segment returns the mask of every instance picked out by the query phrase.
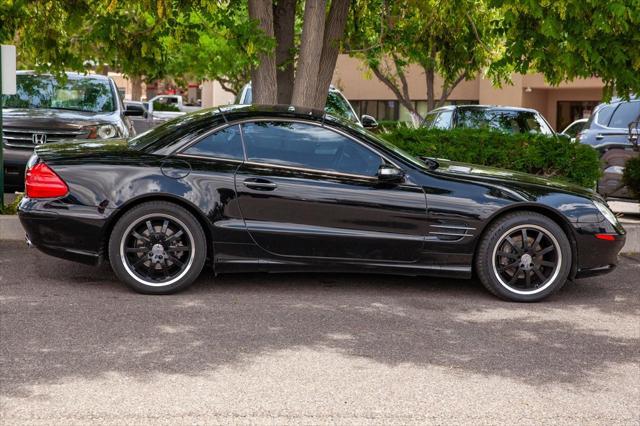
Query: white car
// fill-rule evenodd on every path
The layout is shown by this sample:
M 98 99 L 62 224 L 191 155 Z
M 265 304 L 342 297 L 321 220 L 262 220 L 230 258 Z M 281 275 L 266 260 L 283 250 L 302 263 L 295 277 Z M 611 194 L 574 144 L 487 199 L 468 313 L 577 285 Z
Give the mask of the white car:
M 574 141 L 576 137 L 584 128 L 588 120 L 587 118 L 583 118 L 574 121 L 565 128 L 560 134 L 567 136 L 573 141 Z
M 352 106 L 340 91 L 332 85 L 331 85 L 329 89 L 325 110 L 328 114 L 345 119 L 365 128 L 374 128 L 378 127 L 378 123 L 376 119 L 369 115 L 363 115 L 359 118 Z M 237 104 L 252 104 L 252 90 L 251 81 L 248 84 L 244 86 L 236 100 Z

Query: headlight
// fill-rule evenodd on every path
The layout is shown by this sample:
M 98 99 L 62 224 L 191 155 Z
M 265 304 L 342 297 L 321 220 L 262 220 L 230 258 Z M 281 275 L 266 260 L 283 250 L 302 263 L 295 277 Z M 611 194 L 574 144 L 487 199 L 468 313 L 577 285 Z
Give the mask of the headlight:
M 108 124 L 106 125 L 102 125 L 97 127 L 97 136 L 102 139 L 107 139 L 116 137 L 118 133 L 117 129 L 114 125 Z
M 118 128 L 112 124 L 102 124 L 102 125 L 87 127 L 89 133 L 87 137 L 89 139 L 107 139 L 117 137 L 119 134 Z
M 612 211 L 603 203 L 597 200 L 593 200 L 593 202 L 596 207 L 600 212 L 612 225 L 616 226 L 618 225 L 618 221 L 616 217 Z

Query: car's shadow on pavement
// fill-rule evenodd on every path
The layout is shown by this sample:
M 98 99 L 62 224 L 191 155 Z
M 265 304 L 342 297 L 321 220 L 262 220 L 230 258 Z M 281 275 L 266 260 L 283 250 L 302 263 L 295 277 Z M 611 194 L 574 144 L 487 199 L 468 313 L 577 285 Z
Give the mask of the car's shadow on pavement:
M 240 365 L 261 354 L 310 347 L 390 365 L 437 366 L 475 374 L 504 377 L 534 385 L 589 382 L 592 376 L 618 364 L 638 363 L 638 327 L 633 325 L 638 314 L 638 287 L 635 283 L 640 264 L 629 260 L 610 276 L 568 283 L 563 290 L 542 304 L 517 304 L 500 301 L 487 293 L 478 282 L 378 275 L 314 274 L 240 274 L 215 277 L 206 271 L 192 288 L 181 294 L 161 297 L 137 295 L 120 284 L 108 267 L 94 268 L 62 261 L 22 249 L 7 256 L 6 246 L 0 246 L 1 332 L 2 395 L 28 396 L 30 385 L 54 383 L 73 378 L 90 379 L 114 372 L 144 380 L 156 374 L 200 375 L 230 363 Z

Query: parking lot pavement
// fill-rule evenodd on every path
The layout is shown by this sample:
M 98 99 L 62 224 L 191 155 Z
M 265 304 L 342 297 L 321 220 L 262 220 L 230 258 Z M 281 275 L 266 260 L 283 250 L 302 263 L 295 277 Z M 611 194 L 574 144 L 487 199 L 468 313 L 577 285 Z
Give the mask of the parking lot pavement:
M 0 242 L 0 376 L 0 424 L 15 424 L 286 424 L 413 424 L 436 423 L 477 424 L 638 424 L 640 417 L 640 365 L 639 258 L 624 258 L 620 268 L 608 276 L 571 283 L 545 303 L 515 304 L 495 300 L 475 282 L 375 275 L 232 275 L 216 277 L 206 271 L 192 289 L 179 295 L 159 297 L 136 295 L 119 284 L 108 267 L 92 268 L 48 257 L 19 243 Z

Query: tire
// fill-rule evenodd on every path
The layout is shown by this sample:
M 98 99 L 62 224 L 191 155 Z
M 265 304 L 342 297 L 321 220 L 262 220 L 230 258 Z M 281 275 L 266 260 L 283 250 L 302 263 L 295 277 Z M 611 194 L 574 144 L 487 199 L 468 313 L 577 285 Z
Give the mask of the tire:
M 561 227 L 551 219 L 541 214 L 532 212 L 514 212 L 501 217 L 491 224 L 484 234 L 477 250 L 475 268 L 481 282 L 491 293 L 505 300 L 519 302 L 536 302 L 542 300 L 557 291 L 565 284 L 572 265 L 572 255 L 570 243 L 567 236 Z
M 145 294 L 169 294 L 184 290 L 192 284 L 202 271 L 206 258 L 206 238 L 203 230 L 196 218 L 187 210 L 173 203 L 161 201 L 143 203 L 129 210 L 118 220 L 111 233 L 108 247 L 111 266 L 118 278 L 135 291 Z

